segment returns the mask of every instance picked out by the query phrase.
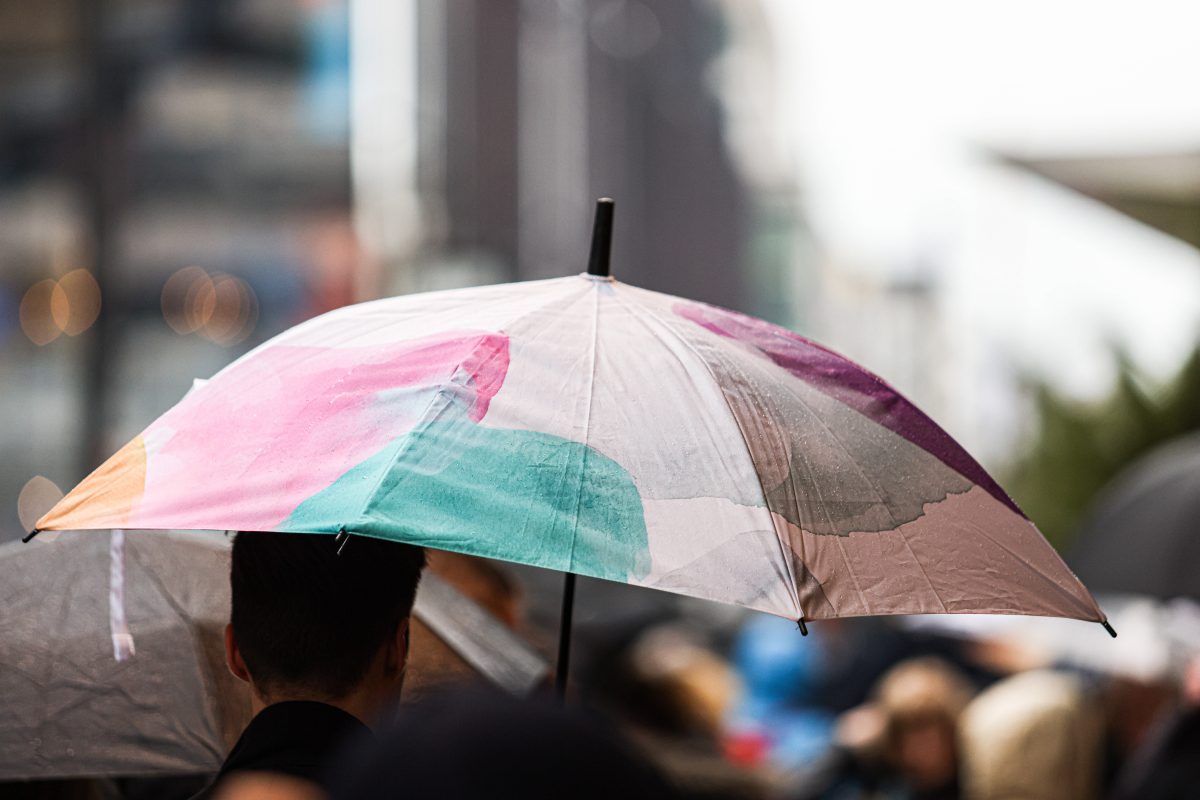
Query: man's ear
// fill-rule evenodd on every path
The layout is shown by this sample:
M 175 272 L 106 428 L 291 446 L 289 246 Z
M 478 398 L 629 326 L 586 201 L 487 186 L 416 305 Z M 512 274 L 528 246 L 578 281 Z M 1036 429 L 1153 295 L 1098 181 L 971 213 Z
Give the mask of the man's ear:
M 402 673 L 406 665 L 408 656 L 409 646 L 410 618 L 406 617 L 398 626 L 394 638 L 387 643 L 385 659 L 385 668 L 388 674 L 395 674 Z
M 250 674 L 243 659 L 237 644 L 232 625 L 227 623 L 224 630 L 224 642 L 227 665 L 230 672 L 236 677 L 246 683 L 250 683 Z

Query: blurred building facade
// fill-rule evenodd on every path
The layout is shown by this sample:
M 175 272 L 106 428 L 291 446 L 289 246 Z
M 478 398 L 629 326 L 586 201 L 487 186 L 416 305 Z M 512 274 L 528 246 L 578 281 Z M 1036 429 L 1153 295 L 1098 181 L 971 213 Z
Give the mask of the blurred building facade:
M 583 270 L 595 197 L 608 195 L 618 202 L 613 268 L 622 280 L 743 309 L 751 299 L 748 271 L 743 271 L 754 214 L 749 189 L 726 134 L 726 110 L 712 78 L 718 58 L 727 47 L 731 23 L 721 6 L 674 0 L 650 3 L 624 1 L 539 3 L 415 2 L 407 19 L 398 19 L 392 4 L 365 0 L 354 11 L 396 31 L 418 29 L 416 68 L 408 77 L 415 82 L 417 158 L 413 180 L 424 225 L 422 242 L 403 237 L 386 256 L 393 265 L 390 290 L 559 276 Z M 370 86 L 396 72 L 386 55 L 362 64 L 361 85 Z M 389 201 L 375 192 L 360 196 L 359 214 L 381 220 L 370 204 Z M 361 110 L 369 127 L 379 111 L 368 107 Z
M 0 432 L 0 493 L 8 510 L 0 524 L 0 540 L 14 537 L 23 524 L 11 510 L 29 478 L 41 474 L 65 489 L 186 392 L 194 377 L 206 377 L 247 348 L 290 324 L 353 299 L 358 256 L 350 219 L 347 8 L 341 3 L 68 1 L 35 4 L 0 2 L 0 296 L 0 368 L 4 425 Z

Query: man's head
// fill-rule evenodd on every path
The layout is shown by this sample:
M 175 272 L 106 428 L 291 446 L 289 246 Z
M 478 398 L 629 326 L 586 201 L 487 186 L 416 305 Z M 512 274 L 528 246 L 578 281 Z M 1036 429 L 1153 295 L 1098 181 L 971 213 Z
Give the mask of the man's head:
M 226 647 L 230 668 L 238 677 L 248 681 L 261 705 L 287 699 L 310 699 L 347 704 L 359 713 L 399 692 L 407 654 L 408 622 L 425 557 L 422 548 L 355 535 L 340 552 L 333 535 L 239 532 L 234 541 L 231 571 L 232 607 L 231 622 L 226 631 Z

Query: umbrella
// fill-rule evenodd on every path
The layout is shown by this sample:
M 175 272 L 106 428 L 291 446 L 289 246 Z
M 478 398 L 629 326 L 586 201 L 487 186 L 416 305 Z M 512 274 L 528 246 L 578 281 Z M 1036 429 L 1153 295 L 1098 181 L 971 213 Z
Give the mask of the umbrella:
M 176 533 L 124 537 L 124 558 L 113 559 L 125 567 L 123 615 L 114 615 L 117 638 L 126 624 L 136 637 L 136 656 L 115 660 L 110 624 L 110 572 L 101 566 L 110 554 L 110 538 L 86 534 L 65 534 L 52 543 L 30 548 L 13 543 L 0 546 L 4 610 L 0 617 L 0 780 L 199 773 L 214 772 L 250 717 L 250 694 L 226 669 L 221 631 L 228 620 L 228 548 L 223 537 Z
M 221 633 L 229 618 L 229 542 L 225 537 L 172 532 L 165 534 L 113 534 L 118 545 L 114 553 L 107 538 L 83 533 L 64 534 L 53 543 L 30 549 L 15 542 L 0 546 L 0 567 L 5 575 L 0 633 L 0 781 L 111 776 L 202 774 L 216 771 L 250 717 L 250 692 L 227 670 Z M 540 656 L 500 622 L 459 590 L 470 562 L 446 578 L 437 561 L 423 577 L 414 606 L 413 638 L 421 643 L 409 661 L 410 689 L 439 685 L 473 673 L 514 694 L 525 694 L 541 683 L 548 671 Z M 116 571 L 96 568 L 111 554 Z M 115 651 L 109 631 L 121 641 Z
M 1081 576 L 1101 592 L 1139 594 L 1162 598 L 1187 597 L 1200 600 L 1200 539 L 1197 522 L 1200 518 L 1200 435 L 1194 434 L 1162 445 L 1132 464 L 1104 489 L 1084 521 L 1068 559 Z
M 563 620 L 566 631 L 575 574 L 641 585 L 772 613 L 800 622 L 868 614 L 987 612 L 1060 616 L 1104 622 L 1100 608 L 1033 525 L 982 467 L 929 418 L 873 373 L 789 330 L 728 310 L 622 284 L 607 274 L 612 204 L 600 202 L 589 273 L 561 278 L 397 297 L 346 307 L 300 324 L 251 351 L 184 398 L 88 477 L 37 523 L 39 529 L 167 528 L 260 530 L 382 538 L 567 572 Z M 562 636 L 560 680 L 568 652 Z
M 438 574 L 441 564 L 435 561 L 426 571 L 421 580 L 413 609 L 412 650 L 407 666 L 406 699 L 423 695 L 464 680 L 464 674 L 475 674 L 513 695 L 529 694 L 548 677 L 547 666 L 539 653 L 488 610 L 468 596 L 463 588 Z

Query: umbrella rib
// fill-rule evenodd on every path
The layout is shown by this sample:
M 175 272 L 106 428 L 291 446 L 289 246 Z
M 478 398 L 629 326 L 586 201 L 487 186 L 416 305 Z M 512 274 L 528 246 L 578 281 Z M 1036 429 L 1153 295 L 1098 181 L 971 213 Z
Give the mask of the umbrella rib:
M 591 404 L 594 392 L 595 364 L 595 353 L 598 331 L 596 319 L 593 318 L 593 346 L 591 355 L 590 374 L 591 384 L 588 391 L 588 404 L 585 425 L 583 447 L 581 451 L 580 475 L 583 476 L 589 449 L 588 439 L 590 435 Z M 583 484 L 581 479 L 577 496 L 575 516 L 571 536 L 571 544 L 568 556 L 567 572 L 573 572 L 574 556 L 579 524 L 579 509 L 582 503 Z M 570 309 L 587 297 L 586 291 L 593 292 L 594 304 L 594 318 L 598 313 L 598 286 L 587 280 L 584 284 L 587 288 L 585 292 L 576 295 L 569 295 L 566 308 Z M 510 324 L 514 324 L 561 301 L 563 297 L 556 297 L 524 312 L 513 319 Z M 565 485 L 569 476 L 565 469 L 560 476 L 559 490 Z M 551 569 L 556 568 L 551 565 L 543 565 Z
M 347 532 L 356 532 L 357 523 L 366 521 L 367 511 L 374 501 L 384 481 L 409 448 L 410 439 L 397 449 L 385 467 L 378 475 L 375 484 L 367 495 L 356 519 L 346 525 Z M 419 417 L 414 422 L 410 430 L 414 430 L 431 419 L 431 412 L 438 401 L 442 401 L 441 406 L 436 413 L 442 413 L 454 397 L 446 392 L 443 384 L 433 395 Z M 486 334 L 482 334 L 470 352 L 459 363 L 448 378 L 446 383 L 454 383 L 461 372 L 461 364 L 474 357 L 482 343 L 486 338 Z M 509 321 L 510 325 L 528 316 L 539 312 L 563 298 L 557 296 L 526 310 L 521 314 Z
M 836 528 L 810 461 L 806 454 L 801 449 L 798 454 L 809 477 L 810 484 L 817 495 L 818 502 L 834 535 L 836 544 L 844 565 L 860 601 L 865 609 L 871 611 L 871 605 L 864 592 L 862 586 L 847 554 L 840 536 L 836 532 Z M 857 465 L 845 445 L 824 423 L 813 409 L 797 397 L 799 404 L 826 432 L 829 436 L 842 450 L 857 470 Z M 788 477 L 794 499 L 799 499 L 800 493 L 796 485 L 796 474 L 789 468 Z M 802 524 L 797 524 L 800 531 L 800 538 L 803 546 L 805 532 Z M 797 502 L 797 520 L 800 517 Z M 859 474 L 866 479 L 860 469 Z M 875 486 L 878 494 L 879 486 Z
M 1077 604 L 1087 605 L 1076 595 L 1038 567 L 1015 552 L 1002 541 L 995 538 L 983 528 L 970 520 L 964 520 L 964 524 L 978 535 L 988 540 L 1018 562 L 1028 567 L 1032 573 L 1054 588 L 1058 592 L 1068 597 Z M 1085 591 L 1091 602 L 1092 609 L 1096 612 L 1095 616 L 1088 618 L 1088 621 L 1102 621 L 1106 618 L 1087 590 L 1073 573 L 1067 571 Z M 1046 541 L 1046 547 L 1057 555 L 1052 546 Z M 1015 613 L 1013 612 L 995 612 L 999 613 Z
M 631 310 L 631 316 L 645 327 L 650 328 L 645 317 L 652 319 L 676 341 L 692 354 L 716 387 L 737 429 L 747 456 L 759 487 L 763 502 L 763 507 L 767 514 L 779 548 L 779 553 L 789 579 L 789 592 L 792 598 L 795 612 L 801 620 L 806 615 L 799 599 L 799 589 L 792 563 L 777 523 L 767 501 L 765 488 L 762 484 L 762 479 L 754 462 L 748 439 L 740 421 L 734 412 L 719 382 L 707 362 L 694 346 L 657 315 L 651 307 L 642 305 L 642 309 L 647 313 L 643 316 Z M 614 291 L 614 295 L 626 308 L 630 308 L 618 291 Z M 800 545 L 803 549 L 803 538 Z
M 862 479 L 874 488 L 880 502 L 892 522 L 893 529 L 898 533 L 925 580 L 931 592 L 945 612 L 946 607 L 944 602 L 913 549 L 903 528 L 899 523 L 886 501 L 886 494 L 878 483 L 867 475 L 841 439 L 820 417 L 820 416 L 797 395 L 798 402 L 846 455 L 849 462 Z M 856 588 L 864 605 L 869 608 L 857 579 L 849 568 L 849 561 L 846 557 L 845 549 L 839 537 L 838 543 L 840 551 L 854 580 Z M 809 462 L 805 458 L 806 468 Z M 812 475 L 811 466 L 808 472 Z
M 592 319 L 592 331 L 590 355 L 589 381 L 583 428 L 583 447 L 580 452 L 581 465 L 571 542 L 568 558 L 568 572 L 574 572 L 574 556 L 578 535 L 580 512 L 585 482 L 587 478 L 586 471 L 587 456 L 588 456 L 592 410 L 594 398 L 598 343 L 598 324 L 601 284 L 597 283 L 592 289 L 593 300 Z
M 357 532 L 358 524 L 367 520 L 367 511 L 374 501 L 385 479 L 390 475 L 402 456 L 410 449 L 413 439 L 409 436 L 395 451 L 384 467 L 378 474 L 373 487 L 366 495 L 362 506 L 354 519 L 344 529 L 350 533 Z M 414 431 L 444 411 L 452 401 L 452 394 L 445 391 L 445 387 L 441 386 L 434 392 L 422 413 L 415 421 L 410 431 Z M 459 371 L 457 366 L 447 381 L 452 383 Z M 436 413 L 431 413 L 438 401 L 442 401 Z M 472 350 L 472 356 L 476 350 Z

